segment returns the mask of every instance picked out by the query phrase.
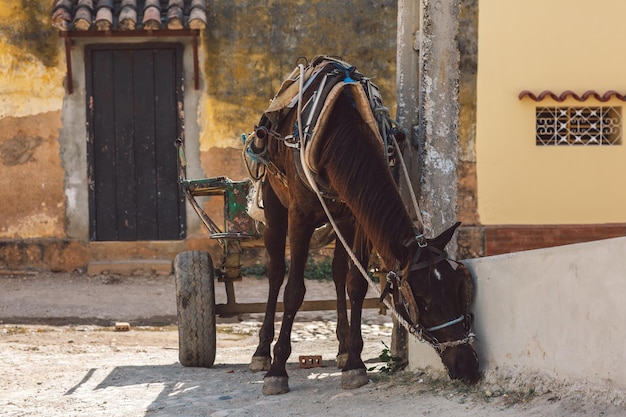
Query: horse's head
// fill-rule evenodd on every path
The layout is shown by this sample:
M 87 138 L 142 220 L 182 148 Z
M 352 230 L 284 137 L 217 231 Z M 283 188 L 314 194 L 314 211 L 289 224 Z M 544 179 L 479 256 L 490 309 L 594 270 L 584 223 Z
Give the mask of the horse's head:
M 450 377 L 472 383 L 478 381 L 480 375 L 477 355 L 470 344 L 470 331 L 472 316 L 468 310 L 473 296 L 474 288 L 472 277 L 462 264 L 449 261 L 445 249 L 459 223 L 457 223 L 434 239 L 416 239 L 416 244 L 411 243 L 409 249 L 411 253 L 410 260 L 402 272 L 402 277 L 407 277 L 401 286 L 401 292 L 407 306 L 406 310 L 409 320 L 421 329 L 422 337 L 436 349 L 448 371 Z

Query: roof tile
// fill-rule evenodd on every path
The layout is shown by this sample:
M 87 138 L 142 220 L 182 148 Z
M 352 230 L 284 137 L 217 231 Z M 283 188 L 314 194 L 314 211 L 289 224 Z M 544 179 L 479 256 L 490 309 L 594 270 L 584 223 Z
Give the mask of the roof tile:
M 55 0 L 52 11 L 52 25 L 62 31 L 78 31 L 97 30 L 101 31 L 114 30 L 147 30 L 168 29 L 172 30 L 189 29 L 205 29 L 207 22 L 207 7 L 206 0 Z

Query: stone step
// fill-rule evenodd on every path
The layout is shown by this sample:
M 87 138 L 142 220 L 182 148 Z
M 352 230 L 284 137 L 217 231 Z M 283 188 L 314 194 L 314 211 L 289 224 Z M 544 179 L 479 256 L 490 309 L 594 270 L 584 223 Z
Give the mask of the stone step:
M 170 275 L 173 271 L 172 261 L 159 259 L 132 259 L 130 260 L 109 260 L 93 261 L 89 262 L 87 269 L 87 274 L 91 276 L 98 275 L 122 275 L 127 276 L 150 275 Z

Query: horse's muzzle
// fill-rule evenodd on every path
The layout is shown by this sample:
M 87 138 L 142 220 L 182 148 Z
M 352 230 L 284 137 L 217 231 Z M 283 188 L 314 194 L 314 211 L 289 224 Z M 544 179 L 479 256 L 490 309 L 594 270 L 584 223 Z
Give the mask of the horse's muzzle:
M 441 355 L 442 360 L 448 371 L 449 376 L 453 379 L 461 380 L 461 381 L 472 384 L 477 382 L 481 379 L 481 374 L 479 370 L 479 363 L 477 354 L 469 344 L 467 344 L 444 350 Z

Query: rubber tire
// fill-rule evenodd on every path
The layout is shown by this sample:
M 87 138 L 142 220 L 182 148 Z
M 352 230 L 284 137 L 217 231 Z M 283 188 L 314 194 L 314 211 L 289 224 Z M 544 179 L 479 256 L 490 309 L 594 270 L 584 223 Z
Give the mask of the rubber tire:
M 214 275 L 213 263 L 209 253 L 201 251 L 188 251 L 179 253 L 175 259 L 174 264 L 177 298 L 177 311 L 179 338 L 179 362 L 186 367 L 202 367 L 209 368 L 213 366 L 216 353 L 216 333 Z

